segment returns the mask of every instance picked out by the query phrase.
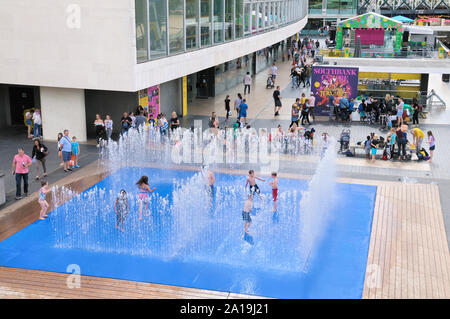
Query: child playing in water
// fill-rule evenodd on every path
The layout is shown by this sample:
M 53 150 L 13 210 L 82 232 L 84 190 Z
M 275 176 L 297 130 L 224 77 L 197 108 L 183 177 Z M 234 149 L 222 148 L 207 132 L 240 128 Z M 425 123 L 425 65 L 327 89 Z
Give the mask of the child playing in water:
M 48 183 L 49 182 L 42 180 L 41 182 L 41 186 L 42 186 L 39 191 L 39 197 L 38 201 L 40 206 L 41 206 L 40 216 L 39 220 L 43 220 L 48 216 L 46 213 L 49 206 L 48 202 L 46 200 L 46 194 L 48 191 L 48 187 L 47 189 Z
M 119 225 L 120 223 L 121 225 L 121 231 L 124 232 L 124 227 L 123 229 L 124 222 L 129 212 L 129 208 L 127 195 L 126 190 L 122 189 L 119 194 L 117 198 L 114 206 L 114 210 L 116 214 L 116 229 L 118 229 Z
M 268 183 L 272 186 L 273 204 L 273 212 L 274 214 L 277 210 L 277 204 L 278 186 L 278 182 L 277 173 L 273 171 L 271 175 L 273 179 L 271 182 Z
M 247 234 L 249 234 L 248 228 L 250 227 L 252 221 L 250 215 L 251 210 L 252 212 L 252 204 L 253 196 L 252 194 L 248 194 L 248 198 L 245 203 L 244 206 L 243 212 L 242 213 L 242 217 L 244 221 L 244 232 Z
M 253 170 L 249 170 L 249 175 L 246 181 L 245 188 L 246 188 L 249 183 L 250 185 L 250 194 L 253 195 L 254 195 L 256 192 L 259 196 L 261 200 L 260 190 L 257 184 L 256 183 L 256 179 L 257 179 L 264 182 L 265 180 L 260 178 L 256 176 L 255 175 Z
M 150 189 L 149 185 L 148 184 L 148 177 L 146 176 L 142 176 L 136 184 L 137 186 L 138 184 L 139 192 L 139 203 L 140 201 L 139 208 L 139 220 L 142 220 L 142 208 L 144 200 L 145 202 L 145 216 L 148 216 L 147 212 L 148 208 L 148 200 L 149 194 L 153 192 L 157 188 Z

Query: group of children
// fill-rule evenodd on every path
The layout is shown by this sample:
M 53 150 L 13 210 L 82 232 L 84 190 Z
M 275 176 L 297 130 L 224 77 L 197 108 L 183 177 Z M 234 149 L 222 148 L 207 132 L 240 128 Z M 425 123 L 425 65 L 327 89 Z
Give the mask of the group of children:
M 250 214 L 253 209 L 253 199 L 256 193 L 261 198 L 260 190 L 256 182 L 258 180 L 265 182 L 265 180 L 256 176 L 253 170 L 250 170 L 247 178 L 245 187 L 249 186 L 249 193 L 243 209 L 242 216 L 244 223 L 244 231 L 247 235 L 249 233 L 248 229 L 252 222 Z M 124 230 L 124 222 L 129 212 L 129 205 L 126 191 L 123 188 L 116 199 L 114 209 L 116 216 L 116 229 L 120 226 L 122 233 Z M 142 176 L 136 184 L 137 184 L 139 191 L 139 200 L 140 204 L 139 209 L 139 220 L 142 220 L 142 209 L 145 202 L 145 216 L 148 216 L 147 212 L 148 208 L 148 200 L 149 194 L 156 190 L 156 188 L 150 188 L 148 182 L 148 176 Z M 271 172 L 272 180 L 268 183 L 272 186 L 273 208 L 273 213 L 276 214 L 277 210 L 278 184 L 277 172 Z M 215 196 L 214 186 L 215 178 L 212 172 L 208 170 L 208 192 L 211 198 Z M 210 207 L 213 204 L 212 199 L 209 203 Z
M 249 170 L 249 174 L 246 181 L 245 188 L 249 185 L 249 190 L 248 199 L 246 200 L 242 214 L 242 216 L 244 223 L 244 233 L 249 234 L 248 228 L 251 226 L 252 220 L 250 214 L 253 209 L 253 200 L 255 193 L 261 198 L 260 190 L 257 184 L 256 185 L 256 180 L 261 180 L 259 181 L 265 182 L 265 180 L 261 178 L 256 176 L 253 170 Z M 272 180 L 268 183 L 272 186 L 273 208 L 273 212 L 274 216 L 277 212 L 277 208 L 278 186 L 278 178 L 276 172 L 271 172 Z

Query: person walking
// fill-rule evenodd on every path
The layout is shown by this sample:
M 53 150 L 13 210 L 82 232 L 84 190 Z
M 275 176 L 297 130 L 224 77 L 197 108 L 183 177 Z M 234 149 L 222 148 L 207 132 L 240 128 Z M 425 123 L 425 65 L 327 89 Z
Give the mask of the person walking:
M 248 94 L 250 94 L 251 84 L 252 78 L 251 80 L 250 72 L 247 72 L 245 76 L 244 77 L 243 81 L 244 85 L 244 94 L 245 96 L 248 88 Z
M 42 120 L 39 108 L 34 111 L 32 119 L 34 124 L 34 137 L 36 138 L 40 138 L 41 136 L 41 132 Z
M 32 161 L 30 157 L 24 153 L 23 147 L 18 147 L 18 153 L 14 156 L 12 164 L 12 169 L 11 171 L 12 175 L 15 175 L 16 183 L 16 195 L 15 199 L 18 200 L 22 198 L 21 191 L 21 182 L 23 178 L 24 184 L 24 196 L 26 197 L 28 194 L 28 176 L 29 170 L 28 168 L 32 165 Z
M 96 137 L 97 143 L 96 147 L 100 147 L 100 140 L 103 139 L 105 131 L 105 127 L 104 122 L 101 118 L 100 114 L 96 114 L 96 118 L 94 122 L 94 124 L 96 132 Z
M 298 98 L 296 98 L 296 100 L 294 104 L 292 105 L 291 114 L 291 123 L 289 126 L 290 129 L 295 123 L 298 127 L 299 113 L 299 105 L 300 99 Z
M 104 122 L 105 125 L 106 133 L 107 140 L 111 139 L 112 132 L 113 128 L 113 121 L 108 113 Z
M 231 101 L 229 97 L 229 95 L 227 95 L 224 101 L 225 103 L 226 117 L 226 121 L 228 121 L 230 113 L 230 101 Z
M 237 119 L 239 122 L 240 116 L 240 105 L 242 102 L 242 95 L 239 93 L 238 93 L 234 103 L 234 107 L 237 113 Z
M 240 107 L 240 113 L 239 117 L 242 118 L 244 118 L 244 122 L 246 126 L 247 124 L 247 113 L 248 105 L 246 103 L 246 99 L 243 99 L 241 104 Z
M 274 83 L 275 83 L 277 75 L 277 71 L 278 69 L 276 65 L 275 64 L 274 62 L 272 65 L 271 71 L 273 82 Z
M 60 143 L 60 150 L 62 153 L 62 157 L 64 164 L 64 172 L 72 171 L 72 170 L 69 165 L 70 159 L 71 161 L 72 150 L 72 146 L 71 141 L 69 137 L 69 132 L 66 128 L 66 130 L 64 130 L 64 136 L 61 138 Z
M 274 116 L 278 116 L 279 114 L 279 110 L 280 110 L 282 106 L 281 99 L 280 86 L 277 86 L 275 91 L 273 92 L 274 106 Z
M 25 115 L 25 121 L 27 128 L 27 137 L 29 138 L 33 138 L 33 135 L 31 134 L 32 126 L 32 116 L 31 112 L 27 111 Z
M 39 175 L 39 166 L 42 165 L 43 171 L 43 177 L 47 177 L 46 168 L 46 158 L 48 154 L 48 149 L 45 145 L 40 142 L 38 138 L 35 138 L 33 147 L 32 152 L 32 158 L 36 160 L 36 175 L 35 179 L 37 180 L 40 178 Z
M 311 124 L 309 120 L 309 103 L 308 99 L 305 99 L 305 101 L 302 105 L 301 118 L 301 125 L 305 125 L 304 124 L 305 119 L 308 123 L 309 126 Z

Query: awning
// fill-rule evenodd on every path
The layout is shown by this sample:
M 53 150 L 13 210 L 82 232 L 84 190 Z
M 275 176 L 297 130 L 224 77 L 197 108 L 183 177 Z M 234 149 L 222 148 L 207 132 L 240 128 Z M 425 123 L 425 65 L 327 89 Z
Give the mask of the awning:
M 402 16 L 399 15 L 399 16 L 392 17 L 391 19 L 404 23 L 413 23 L 414 21 L 415 20 Z

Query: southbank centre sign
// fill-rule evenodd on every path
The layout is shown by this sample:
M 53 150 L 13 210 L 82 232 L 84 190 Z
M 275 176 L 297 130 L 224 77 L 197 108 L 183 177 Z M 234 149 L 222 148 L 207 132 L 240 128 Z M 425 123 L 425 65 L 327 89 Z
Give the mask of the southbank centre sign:
M 329 95 L 333 95 L 335 98 L 335 104 L 339 103 L 340 98 L 346 95 L 349 101 L 357 96 L 358 92 L 358 78 L 359 68 L 323 66 L 312 66 L 311 90 L 315 97 L 315 115 L 328 116 L 329 114 Z

